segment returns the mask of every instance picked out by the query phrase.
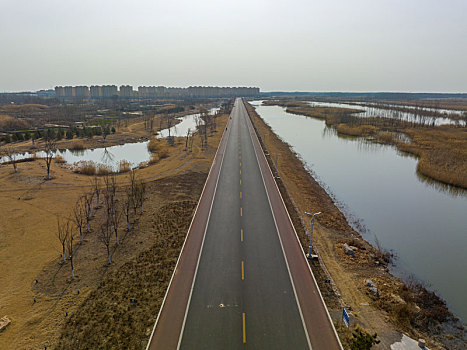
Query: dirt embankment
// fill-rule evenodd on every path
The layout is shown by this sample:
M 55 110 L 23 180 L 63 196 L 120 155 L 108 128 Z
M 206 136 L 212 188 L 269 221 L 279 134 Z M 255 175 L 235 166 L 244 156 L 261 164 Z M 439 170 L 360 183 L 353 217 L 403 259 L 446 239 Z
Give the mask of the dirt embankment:
M 264 103 L 268 105 L 278 105 L 286 108 L 287 113 L 302 115 L 326 120 L 326 125 L 336 128 L 338 135 L 344 135 L 365 138 L 378 143 L 395 145 L 400 151 L 412 154 L 419 158 L 417 170 L 420 174 L 437 181 L 450 185 L 467 189 L 467 128 L 453 125 L 431 126 L 387 118 L 361 118 L 350 115 L 359 111 L 350 109 L 322 107 L 313 107 L 299 101 L 277 101 L 271 100 Z M 407 136 L 409 141 L 405 140 L 401 135 Z
M 267 136 L 260 140 L 267 154 L 280 153 L 278 165 L 280 179 L 278 184 L 304 248 L 307 252 L 308 240 L 304 231 L 309 228 L 309 219 L 303 212 L 324 212 L 316 220 L 314 230 L 314 244 L 322 262 L 312 262 L 311 266 L 329 309 L 335 320 L 340 319 L 343 304 L 352 312 L 353 327 L 358 324 L 372 333 L 377 332 L 381 343 L 378 348 L 387 349 L 396 335 L 396 330 L 405 332 L 416 339 L 421 338 L 427 339 L 430 347 L 434 349 L 446 347 L 462 349 L 467 343 L 467 339 L 462 339 L 462 331 L 454 328 L 455 335 L 442 331 L 443 326 L 455 324 L 444 302 L 433 293 L 427 291 L 417 283 L 408 286 L 389 273 L 387 268 L 390 254 L 373 247 L 351 228 L 346 219 L 323 188 L 317 183 L 304 166 L 302 162 L 286 143 L 276 136 L 267 124 L 260 118 L 251 105 L 246 105 L 259 136 Z M 344 345 L 350 341 L 350 332 L 338 321 L 337 328 Z M 366 280 L 371 280 L 378 289 L 375 295 L 366 284 Z M 345 253 L 344 244 L 351 246 L 354 252 L 353 256 Z

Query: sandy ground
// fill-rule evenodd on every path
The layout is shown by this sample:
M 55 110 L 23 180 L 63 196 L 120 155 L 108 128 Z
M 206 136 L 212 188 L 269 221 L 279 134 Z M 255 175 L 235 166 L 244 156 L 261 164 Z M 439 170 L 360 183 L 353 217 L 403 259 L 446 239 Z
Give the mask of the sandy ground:
M 11 320 L 11 325 L 0 334 L 0 349 L 19 349 L 42 348 L 45 343 L 55 338 L 65 320 L 65 310 L 72 312 L 89 294 L 98 282 L 105 260 L 105 246 L 95 246 L 99 253 L 83 255 L 88 260 L 100 260 L 86 270 L 89 278 L 80 277 L 79 261 L 77 261 L 77 281 L 70 285 L 68 272 L 59 263 L 60 245 L 56 235 L 57 217 L 69 216 L 76 201 L 81 195 L 89 191 L 91 178 L 85 175 L 73 174 L 68 169 L 52 163 L 51 180 L 45 182 L 46 168 L 43 160 L 18 164 L 18 173 L 13 173 L 13 165 L 0 166 L 0 317 L 7 315 Z M 218 119 L 219 131 L 209 138 L 209 149 L 202 152 L 199 147 L 199 139 L 195 139 L 192 153 L 184 152 L 184 141 L 179 139 L 173 147 L 169 147 L 169 157 L 138 171 L 138 177 L 147 182 L 180 174 L 186 171 L 207 173 L 227 118 L 225 115 Z M 112 136 L 118 139 L 143 137 L 148 134 L 141 123 L 132 125 L 118 135 L 110 135 L 108 141 L 112 141 Z M 128 183 L 128 174 L 117 175 L 119 184 Z M 121 254 L 120 264 L 131 258 L 131 254 Z M 55 285 L 50 285 L 50 272 L 54 271 Z M 104 255 L 104 262 L 100 259 Z

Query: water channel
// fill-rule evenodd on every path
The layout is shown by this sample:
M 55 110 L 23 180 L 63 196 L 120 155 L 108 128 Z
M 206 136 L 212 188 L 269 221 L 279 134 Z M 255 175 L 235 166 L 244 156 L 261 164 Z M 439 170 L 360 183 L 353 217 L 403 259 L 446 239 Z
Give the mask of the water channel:
M 343 203 L 343 210 L 350 222 L 355 218 L 361 219 L 367 230 L 362 235 L 370 242 L 374 242 L 375 235 L 385 249 L 394 251 L 397 256 L 394 273 L 400 276 L 413 275 L 424 282 L 445 299 L 452 310 L 463 320 L 467 322 L 467 301 L 464 294 L 467 289 L 467 255 L 464 250 L 467 245 L 467 191 L 461 190 L 424 179 L 416 173 L 417 159 L 403 155 L 391 146 L 375 144 L 355 138 L 339 138 L 334 130 L 326 127 L 324 121 L 286 113 L 284 108 L 276 106 L 262 106 L 260 101 L 254 101 L 253 104 L 259 114 L 285 142 L 289 143 L 316 175 L 317 179 L 326 187 L 339 202 Z

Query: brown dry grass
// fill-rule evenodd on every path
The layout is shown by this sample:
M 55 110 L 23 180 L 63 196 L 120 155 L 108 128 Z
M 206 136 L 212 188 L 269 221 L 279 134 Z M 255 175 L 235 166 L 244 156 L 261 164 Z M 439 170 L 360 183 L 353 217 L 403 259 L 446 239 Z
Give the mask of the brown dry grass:
M 119 168 L 118 172 L 121 173 L 129 172 L 131 169 L 130 162 L 129 162 L 125 160 L 121 160 L 119 164 Z
M 47 105 L 37 104 L 23 104 L 21 105 L 12 104 L 8 105 L 5 105 L 0 107 L 0 111 L 8 113 L 9 112 L 19 112 L 38 111 L 47 110 L 49 107 Z
M 70 144 L 69 149 L 74 150 L 82 150 L 86 148 L 83 140 L 75 140 Z
M 62 164 L 66 163 L 65 159 L 60 155 L 56 155 L 54 158 L 54 162 L 58 164 Z
M 420 158 L 416 169 L 422 174 L 445 183 L 467 188 L 467 128 L 458 128 L 451 126 L 442 126 L 427 130 L 412 129 L 405 131 L 412 138 L 413 144 L 398 143 L 399 149 L 416 155 Z
M 0 296 L 0 314 L 9 316 L 12 321 L 11 325 L 0 335 L 0 349 L 19 349 L 42 348 L 44 344 L 55 344 L 61 328 L 66 321 L 64 314 L 66 309 L 72 314 L 99 284 L 105 259 L 105 249 L 103 245 L 95 246 L 100 255 L 104 257 L 103 261 L 96 255 L 88 255 L 86 261 L 93 266 L 87 267 L 76 258 L 77 284 L 70 284 L 68 266 L 59 272 L 54 287 L 59 293 L 48 293 L 44 285 L 52 286 L 47 277 L 51 266 L 59 267 L 58 260 L 60 249 L 55 233 L 57 216 L 66 217 L 70 215 L 73 205 L 80 196 L 89 191 L 89 177 L 70 172 L 68 169 L 52 165 L 52 181 L 44 181 L 46 175 L 45 162 L 37 160 L 21 164 L 18 168 L 18 173 L 14 174 L 9 167 L 0 167 L 0 210 L 2 214 L 2 224 L 0 228 L 0 284 L 2 292 Z M 209 148 L 202 152 L 197 138 L 190 153 L 184 152 L 184 140 L 176 140 L 169 157 L 138 171 L 139 178 L 147 182 L 163 179 L 190 171 L 200 172 L 206 174 L 212 161 L 221 133 L 217 133 L 209 139 Z M 116 259 L 116 266 L 134 258 L 134 255 L 122 255 L 122 259 Z M 118 184 L 128 184 L 128 175 L 117 175 Z M 126 131 L 119 136 L 122 141 L 124 136 L 133 141 L 136 137 Z M 141 124 L 135 127 L 137 136 L 146 133 Z M 228 116 L 224 116 L 218 119 L 219 127 L 225 126 Z M 150 228 L 143 226 L 142 234 L 149 232 Z M 92 277 L 84 279 L 84 271 Z M 37 297 L 37 304 L 32 303 L 33 296 Z M 177 184 L 171 184 L 168 188 L 177 188 Z M 157 310 L 153 310 L 152 316 L 157 315 Z M 38 277 L 38 285 L 33 284 Z M 143 244 L 143 248 L 151 247 Z M 77 295 L 77 285 L 80 291 Z
M 99 285 L 71 316 L 65 325 L 56 348 L 85 349 L 96 349 L 105 347 L 110 348 L 139 349 L 144 348 L 154 324 L 156 315 L 160 306 L 186 234 L 196 202 L 192 200 L 186 200 L 169 203 L 163 206 L 157 211 L 146 215 L 147 222 L 138 222 L 138 230 L 146 231 L 147 247 L 138 247 L 145 249 L 132 260 L 107 275 Z M 187 198 L 199 196 L 205 176 L 197 177 L 189 173 L 182 177 L 176 177 L 179 181 L 193 184 L 194 194 L 189 190 L 184 194 Z M 167 202 L 167 193 L 154 204 L 160 206 L 160 201 Z M 137 299 L 137 304 L 130 304 L 129 298 Z M 135 235 L 131 240 L 141 239 Z M 197 178 L 202 181 L 192 181 Z M 152 208 L 151 202 L 148 207 Z M 148 227 L 143 230 L 143 226 Z
M 339 123 L 336 128 L 339 133 L 351 136 L 362 136 L 366 137 L 373 136 L 378 132 L 378 128 L 374 126 L 370 125 L 355 125 L 355 126 L 342 123 Z
M 26 129 L 30 127 L 30 126 L 26 121 L 7 115 L 0 115 L 0 130 L 11 130 Z

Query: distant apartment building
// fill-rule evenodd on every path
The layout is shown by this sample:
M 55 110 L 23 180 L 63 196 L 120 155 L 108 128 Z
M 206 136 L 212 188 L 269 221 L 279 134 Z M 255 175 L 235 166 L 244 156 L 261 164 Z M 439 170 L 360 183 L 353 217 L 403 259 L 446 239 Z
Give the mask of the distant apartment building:
M 147 86 L 141 86 L 139 87 L 138 88 L 138 97 L 143 98 L 152 98 L 156 97 L 156 87 L 154 86 L 145 87 Z
M 92 99 L 97 99 L 101 98 L 102 94 L 101 91 L 101 87 L 99 86 L 94 85 L 90 87 L 90 95 Z
M 56 86 L 55 89 L 55 96 L 58 98 L 63 98 L 65 95 L 64 87 L 62 86 Z
M 115 96 L 118 96 L 118 89 L 116 85 L 103 85 L 101 88 L 102 94 L 102 98 L 111 98 Z
M 123 85 L 121 86 L 120 87 L 119 96 L 123 98 L 133 98 L 134 96 L 134 91 L 132 86 L 128 85 Z
M 86 86 L 78 86 L 74 87 L 74 97 L 77 98 L 88 98 L 89 96 L 89 88 Z
M 164 98 L 228 98 L 244 96 L 249 97 L 258 96 L 260 93 L 260 89 L 256 87 L 217 87 L 191 86 L 187 88 L 182 88 L 158 86 L 139 86 L 137 91 L 134 91 L 132 86 L 128 85 L 121 85 L 119 91 L 116 85 L 106 85 L 100 86 L 94 85 L 89 88 L 86 86 L 78 86 L 74 87 L 70 86 L 59 86 L 55 87 L 55 94 L 57 98 L 90 98 L 94 99 L 105 98 L 113 98 L 117 97 L 124 98 L 131 98 L 136 97 L 145 99 Z
M 66 98 L 70 98 L 74 97 L 74 87 L 70 86 L 65 86 L 64 89 L 64 97 Z

